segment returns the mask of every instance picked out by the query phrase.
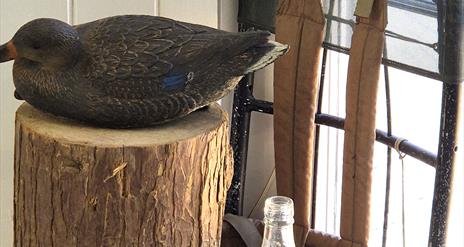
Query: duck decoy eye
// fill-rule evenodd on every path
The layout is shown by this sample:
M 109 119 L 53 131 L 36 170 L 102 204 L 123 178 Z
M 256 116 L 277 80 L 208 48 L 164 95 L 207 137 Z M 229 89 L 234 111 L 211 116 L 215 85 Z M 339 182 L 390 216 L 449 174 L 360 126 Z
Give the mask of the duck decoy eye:
M 41 45 L 37 43 L 34 43 L 32 46 L 33 49 L 36 50 L 40 49 L 41 47 Z

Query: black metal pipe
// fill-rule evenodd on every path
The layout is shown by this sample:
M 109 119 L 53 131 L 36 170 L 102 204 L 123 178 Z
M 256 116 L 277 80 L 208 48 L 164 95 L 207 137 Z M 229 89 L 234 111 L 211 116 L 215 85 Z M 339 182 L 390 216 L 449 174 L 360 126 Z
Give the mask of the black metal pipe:
M 437 0 L 438 20 L 439 46 L 439 67 L 443 80 L 442 106 L 441 113 L 440 138 L 438 150 L 435 178 L 434 194 L 432 206 L 432 212 L 429 235 L 429 247 L 439 247 L 446 246 L 446 237 L 448 230 L 448 225 L 450 206 L 450 200 L 453 188 L 453 177 L 457 175 L 455 172 L 456 154 L 458 147 L 459 128 L 463 124 L 458 122 L 462 119 L 461 116 L 463 110 L 462 101 L 462 83 L 464 79 L 463 67 L 464 53 L 464 0 Z
M 246 177 L 247 160 L 251 114 L 254 105 L 261 106 L 259 103 L 255 102 L 253 95 L 254 74 L 252 73 L 243 77 L 234 91 L 234 94 L 231 125 L 230 143 L 233 149 L 234 165 L 234 172 L 231 185 L 229 189 L 226 201 L 226 207 L 225 212 L 237 215 L 243 215 L 243 202 Z M 239 23 L 239 31 L 242 32 L 254 29 L 252 25 L 244 23 Z
M 243 215 L 243 203 L 247 160 L 251 112 L 249 107 L 252 96 L 253 74 L 251 74 L 244 77 L 240 82 L 234 92 L 233 111 L 232 116 L 230 141 L 234 155 L 234 173 L 231 186 L 228 192 L 226 204 L 226 213 L 231 213 L 237 215 Z
M 463 70 L 464 62 L 464 0 L 437 0 L 438 17 L 439 61 L 439 69 L 443 82 L 452 84 L 461 83 L 464 81 L 464 68 Z
M 418 146 L 417 146 L 406 140 L 399 145 L 399 151 L 400 151 L 425 163 L 435 168 L 436 160 L 436 155 Z M 344 119 L 334 116 L 326 114 L 317 114 L 316 117 L 316 123 L 340 129 L 344 129 Z M 376 141 L 377 141 L 390 147 L 394 147 L 396 141 L 400 138 L 392 135 L 390 136 L 384 131 L 376 129 Z
M 254 111 L 262 113 L 273 114 L 273 105 L 272 103 L 267 101 L 259 100 L 250 95 L 246 102 L 247 110 L 250 111 Z
M 433 153 L 418 146 L 412 143 L 405 139 L 399 146 L 399 151 L 405 154 L 415 158 L 435 168 L 437 161 L 437 156 Z M 388 146 L 394 148 L 395 146 L 395 142 L 400 138 L 395 136 L 390 136 L 385 132 L 381 130 L 376 130 L 376 140 Z
M 444 83 L 443 88 L 442 111 L 441 116 L 440 139 L 435 177 L 434 196 L 432 206 L 432 213 L 429 236 L 429 247 L 437 247 L 446 246 L 446 238 L 450 207 L 450 200 L 453 187 L 453 177 L 459 174 L 455 174 L 456 158 L 456 153 L 458 149 L 458 140 L 459 126 L 457 121 L 462 113 L 462 84 L 452 84 Z

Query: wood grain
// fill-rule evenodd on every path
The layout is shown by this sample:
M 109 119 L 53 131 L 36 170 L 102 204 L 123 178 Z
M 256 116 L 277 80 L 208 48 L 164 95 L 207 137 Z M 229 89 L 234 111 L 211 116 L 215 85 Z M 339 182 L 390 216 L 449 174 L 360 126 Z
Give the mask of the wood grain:
M 110 130 L 94 128 L 39 112 L 25 103 L 17 111 L 15 149 L 15 246 L 219 246 L 222 220 L 227 190 L 232 176 L 232 161 L 228 138 L 227 115 L 216 105 L 168 125 L 156 128 L 133 130 Z

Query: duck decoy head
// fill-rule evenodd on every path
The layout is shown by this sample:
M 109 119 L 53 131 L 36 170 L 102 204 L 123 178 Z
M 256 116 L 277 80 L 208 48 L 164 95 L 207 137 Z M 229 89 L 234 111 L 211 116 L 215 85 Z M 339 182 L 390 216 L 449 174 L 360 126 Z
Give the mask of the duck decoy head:
M 53 19 L 44 18 L 34 20 L 24 25 L 17 31 L 12 40 L 1 46 L 0 47 L 0 63 L 15 59 L 16 60 L 26 60 L 33 64 L 40 66 L 46 69 L 57 70 L 74 65 L 77 61 L 81 52 L 81 44 L 78 33 L 73 27 L 61 21 Z

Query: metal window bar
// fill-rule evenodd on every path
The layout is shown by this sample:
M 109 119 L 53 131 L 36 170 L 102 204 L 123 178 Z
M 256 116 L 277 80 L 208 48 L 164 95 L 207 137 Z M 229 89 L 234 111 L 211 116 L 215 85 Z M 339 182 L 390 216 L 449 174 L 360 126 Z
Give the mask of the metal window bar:
M 392 148 L 387 145 L 387 161 L 386 182 L 384 212 L 384 220 L 382 236 L 382 247 L 386 247 L 387 241 L 387 233 L 389 220 L 390 198 L 391 174 L 391 169 L 392 159 L 391 155 L 392 153 Z M 392 135 L 392 121 L 391 106 L 390 87 L 390 83 L 389 70 L 387 66 L 384 66 L 384 77 L 386 97 L 386 103 L 387 125 L 387 135 L 390 136 Z M 385 45 L 384 50 L 384 55 L 387 56 L 387 49 Z M 386 45 L 386 39 L 384 39 L 385 43 Z
M 389 5 L 398 8 L 408 10 L 414 10 L 414 12 L 419 13 L 424 15 L 433 16 L 433 17 L 437 15 L 437 10 L 435 2 L 436 0 L 427 1 L 421 0 L 389 0 Z
M 462 100 L 462 65 L 458 56 L 462 55 L 462 51 L 454 49 L 463 47 L 458 43 L 463 41 L 463 33 L 458 33 L 459 35 L 444 36 L 440 42 L 440 74 L 420 69 L 386 59 L 382 59 L 382 65 L 395 68 L 426 77 L 443 81 L 443 92 L 439 147 L 437 155 L 418 146 L 406 140 L 399 145 L 399 151 L 417 159 L 431 166 L 436 168 L 436 175 L 429 238 L 429 246 L 446 246 L 446 232 L 449 214 L 449 201 L 452 187 L 451 183 L 454 171 L 456 153 L 458 148 L 457 143 L 458 114 L 462 114 L 460 107 Z M 245 76 L 235 89 L 231 129 L 231 144 L 234 151 L 234 175 L 231 187 L 228 193 L 226 212 L 243 215 L 243 194 L 246 170 L 250 120 L 252 111 L 273 114 L 273 103 L 255 99 L 253 95 L 253 75 Z M 463 14 L 464 5 L 463 0 L 448 1 L 444 0 L 439 0 L 438 7 L 439 30 L 444 33 L 449 30 L 458 31 L 464 28 Z M 318 110 L 316 117 L 316 124 L 343 129 L 344 119 L 335 116 L 324 114 Z M 399 138 L 381 130 L 376 130 L 376 140 L 392 149 Z M 349 54 L 349 49 L 323 42 L 324 54 L 329 50 Z M 241 32 L 257 26 L 247 23 L 240 23 L 239 28 Z M 324 72 L 326 60 L 324 60 L 322 66 Z M 323 91 L 323 80 L 319 89 Z M 312 204 L 316 203 L 314 195 Z M 313 211 L 312 219 L 315 216 Z M 321 93 L 319 99 L 322 100 Z

